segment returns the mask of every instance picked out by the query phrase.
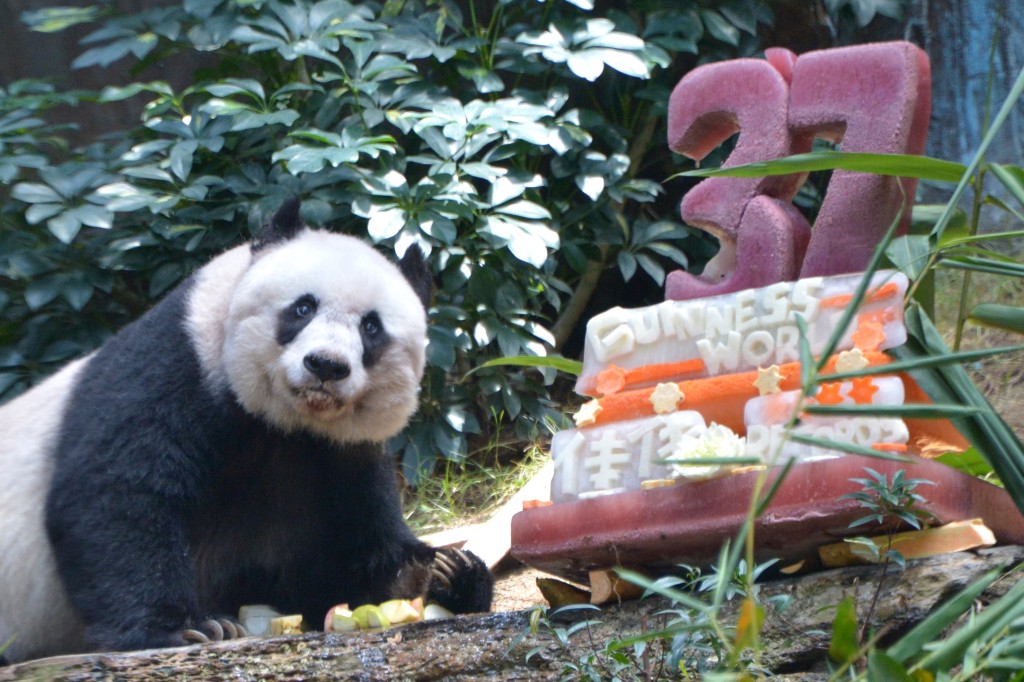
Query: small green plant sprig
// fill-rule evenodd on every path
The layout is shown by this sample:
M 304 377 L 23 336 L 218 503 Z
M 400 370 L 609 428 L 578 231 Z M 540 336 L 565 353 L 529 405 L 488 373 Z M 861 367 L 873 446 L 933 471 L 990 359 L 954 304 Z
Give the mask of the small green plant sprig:
M 906 478 L 906 472 L 901 469 L 893 474 L 891 482 L 886 474 L 880 473 L 869 467 L 863 467 L 869 478 L 858 478 L 849 480 L 862 486 L 860 491 L 844 495 L 839 499 L 850 499 L 856 501 L 871 513 L 848 524 L 850 528 L 861 526 L 873 521 L 880 525 L 895 518 L 918 530 L 922 528 L 924 522 L 934 518 L 934 514 L 917 506 L 926 501 L 924 497 L 914 491 L 920 485 L 935 485 L 933 481 L 925 479 L 916 479 Z

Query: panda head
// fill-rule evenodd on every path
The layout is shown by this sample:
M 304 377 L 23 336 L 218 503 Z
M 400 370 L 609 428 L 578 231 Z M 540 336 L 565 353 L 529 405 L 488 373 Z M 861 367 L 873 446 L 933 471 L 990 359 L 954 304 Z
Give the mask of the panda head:
M 363 242 L 348 236 L 309 229 L 300 224 L 298 199 L 286 202 L 275 215 L 267 232 L 251 246 L 251 259 L 231 292 L 222 339 L 222 377 L 246 411 L 285 431 L 301 429 L 318 433 L 340 442 L 383 441 L 399 433 L 415 411 L 425 359 L 426 313 L 431 288 L 429 271 L 417 246 L 410 249 L 398 265 L 392 262 Z

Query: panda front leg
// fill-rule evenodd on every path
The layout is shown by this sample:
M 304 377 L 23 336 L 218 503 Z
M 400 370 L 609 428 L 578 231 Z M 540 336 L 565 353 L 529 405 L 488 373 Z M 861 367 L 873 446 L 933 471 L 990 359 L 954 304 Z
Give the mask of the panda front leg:
M 207 639 L 245 633 L 233 630 L 230 623 L 213 622 L 198 612 L 194 572 L 187 539 L 185 518 L 180 505 L 155 492 L 125 491 L 123 485 L 101 491 L 79 489 L 73 493 L 56 485 L 50 498 L 47 513 L 47 529 L 66 591 L 82 618 L 89 646 L 102 650 L 131 650 L 180 646 L 204 634 Z
M 437 550 L 430 567 L 430 579 L 425 600 L 429 603 L 436 603 L 455 613 L 474 613 L 490 611 L 493 595 L 493 578 L 486 564 L 477 556 L 471 552 L 448 548 Z

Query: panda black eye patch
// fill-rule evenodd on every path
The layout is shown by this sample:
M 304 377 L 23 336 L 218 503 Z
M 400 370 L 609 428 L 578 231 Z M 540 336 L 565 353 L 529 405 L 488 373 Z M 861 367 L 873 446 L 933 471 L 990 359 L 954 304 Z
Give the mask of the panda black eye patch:
M 282 346 L 286 345 L 292 341 L 316 315 L 318 304 L 317 298 L 310 294 L 304 294 L 283 309 L 278 315 L 277 326 L 275 338 L 278 344 Z
M 363 365 L 368 368 L 374 365 L 379 359 L 388 343 L 389 339 L 379 314 L 375 311 L 370 311 L 361 317 L 360 326 L 360 334 L 363 347 Z

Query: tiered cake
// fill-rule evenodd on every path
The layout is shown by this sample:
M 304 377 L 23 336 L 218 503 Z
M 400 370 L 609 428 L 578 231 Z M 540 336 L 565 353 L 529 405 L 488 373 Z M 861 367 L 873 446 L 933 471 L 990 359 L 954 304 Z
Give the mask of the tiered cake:
M 810 352 L 818 358 L 850 303 L 863 275 L 809 278 L 692 301 L 668 301 L 640 309 L 611 309 L 588 323 L 583 368 L 576 390 L 592 398 L 575 413 L 576 426 L 553 437 L 552 505 L 517 513 L 512 524 L 513 555 L 528 564 L 571 579 L 583 580 L 588 572 L 622 565 L 653 570 L 679 563 L 709 563 L 748 516 L 757 478 L 766 467 L 769 486 L 787 461 L 795 459 L 770 506 L 754 526 L 758 558 L 814 559 L 818 547 L 864 530 L 848 528 L 851 521 L 865 514 L 855 501 L 841 497 L 860 488 L 850 479 L 863 478 L 865 466 L 890 476 L 902 468 L 910 477 L 930 480 L 924 505 L 941 523 L 981 517 L 1001 542 L 1024 542 L 1024 521 L 1008 496 L 998 488 L 946 466 L 914 456 L 923 451 L 965 449 L 966 442 L 946 420 L 903 420 L 895 417 L 798 415 L 801 383 L 799 316 L 805 321 Z M 828 382 L 828 375 L 890 363 L 883 351 L 906 342 L 902 315 L 907 279 L 897 271 L 876 272 L 847 331 L 843 333 L 808 404 L 897 405 L 929 401 L 907 374 L 878 374 Z M 788 439 L 787 429 L 819 440 L 846 443 L 913 458 L 911 463 L 857 456 Z

